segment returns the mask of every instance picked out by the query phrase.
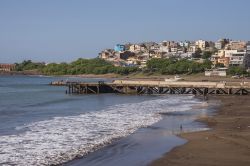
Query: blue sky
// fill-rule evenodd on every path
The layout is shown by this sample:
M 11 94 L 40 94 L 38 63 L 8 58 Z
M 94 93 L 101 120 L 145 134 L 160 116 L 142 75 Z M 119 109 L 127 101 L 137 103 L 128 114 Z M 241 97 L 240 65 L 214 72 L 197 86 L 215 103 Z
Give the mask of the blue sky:
M 78 58 L 89 58 L 96 57 L 101 50 L 107 48 L 112 48 L 117 43 L 152 41 L 173 40 L 193 40 L 197 39 L 214 40 L 225 37 L 235 39 L 250 40 L 250 0 L 125 0 L 39 0 L 0 0 L 0 63 L 7 63 L 20 62 L 26 59 L 31 59 L 35 61 L 56 62 L 69 62 Z

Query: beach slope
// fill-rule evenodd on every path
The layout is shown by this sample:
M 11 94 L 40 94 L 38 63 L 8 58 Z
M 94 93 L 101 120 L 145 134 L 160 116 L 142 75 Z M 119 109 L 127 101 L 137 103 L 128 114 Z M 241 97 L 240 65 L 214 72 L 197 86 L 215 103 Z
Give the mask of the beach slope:
M 213 130 L 198 132 L 181 134 L 180 136 L 188 140 L 188 142 L 184 145 L 176 148 L 171 151 L 161 158 L 155 161 L 150 165 L 155 166 L 184 166 L 188 165 L 197 166 L 203 165 L 204 166 L 233 166 L 237 165 L 244 166 L 250 166 L 250 96 L 226 96 L 222 97 L 216 97 L 217 99 L 223 101 L 217 112 L 215 116 L 202 119 L 200 120 L 208 124 L 208 126 Z

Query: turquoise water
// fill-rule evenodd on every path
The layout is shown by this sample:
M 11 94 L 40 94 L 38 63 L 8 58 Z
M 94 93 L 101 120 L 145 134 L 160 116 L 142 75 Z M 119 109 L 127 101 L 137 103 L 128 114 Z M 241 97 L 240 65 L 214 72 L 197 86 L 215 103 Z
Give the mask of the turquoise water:
M 174 135 L 179 129 L 179 125 L 183 124 L 187 130 L 196 128 L 191 122 L 201 113 L 205 110 L 191 110 L 192 106 L 203 103 L 191 96 L 132 96 L 111 94 L 95 95 L 65 95 L 65 87 L 54 87 L 47 85 L 52 81 L 64 79 L 75 80 L 78 78 L 41 77 L 21 76 L 0 76 L 0 165 L 48 165 L 64 163 L 68 165 L 115 165 L 123 160 L 123 165 L 144 165 L 163 154 L 168 149 L 185 142 Z M 81 81 L 97 81 L 100 79 L 81 79 Z M 145 156 L 145 150 L 148 150 L 148 156 Z M 153 145 L 158 141 L 158 146 Z M 201 128 L 198 124 L 197 129 Z

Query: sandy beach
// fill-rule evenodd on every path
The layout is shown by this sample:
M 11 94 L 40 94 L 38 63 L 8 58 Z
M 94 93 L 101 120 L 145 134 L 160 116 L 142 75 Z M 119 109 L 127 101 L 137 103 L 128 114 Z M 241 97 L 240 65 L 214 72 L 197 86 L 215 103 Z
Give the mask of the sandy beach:
M 215 99 L 221 100 L 222 104 L 218 109 L 214 116 L 201 119 L 200 120 L 208 125 L 212 129 L 208 131 L 181 134 L 180 136 L 188 140 L 188 142 L 182 146 L 176 147 L 171 151 L 161 158 L 155 161 L 150 165 L 155 166 L 184 166 L 188 165 L 197 166 L 203 165 L 204 166 L 237 166 L 235 165 L 244 166 L 250 166 L 250 102 L 250 96 L 224 96 L 220 97 L 216 97 Z

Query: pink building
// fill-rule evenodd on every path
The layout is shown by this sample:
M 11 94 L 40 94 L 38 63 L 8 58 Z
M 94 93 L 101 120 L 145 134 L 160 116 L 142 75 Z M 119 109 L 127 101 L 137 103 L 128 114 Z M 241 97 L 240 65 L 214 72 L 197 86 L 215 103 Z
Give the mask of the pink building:
M 0 64 L 0 71 L 11 71 L 15 69 L 15 64 Z

